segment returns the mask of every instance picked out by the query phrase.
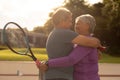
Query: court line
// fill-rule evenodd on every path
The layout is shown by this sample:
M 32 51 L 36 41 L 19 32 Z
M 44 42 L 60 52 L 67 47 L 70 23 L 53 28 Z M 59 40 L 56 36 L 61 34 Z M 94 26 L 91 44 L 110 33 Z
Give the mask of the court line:
M 0 76 L 38 76 L 38 74 L 24 74 L 20 75 L 16 74 L 0 74 Z M 120 75 L 116 75 L 106 74 L 100 74 L 100 77 L 120 77 Z
M 16 74 L 0 74 L 0 76 L 38 76 L 38 74 L 24 74 L 20 75 Z

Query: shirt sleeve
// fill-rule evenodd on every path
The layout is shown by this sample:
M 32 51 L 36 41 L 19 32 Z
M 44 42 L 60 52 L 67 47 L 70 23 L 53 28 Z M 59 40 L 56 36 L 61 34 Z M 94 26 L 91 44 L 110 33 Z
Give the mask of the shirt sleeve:
M 77 63 L 86 56 L 87 56 L 87 54 L 91 51 L 86 47 L 78 46 L 74 49 L 73 50 L 68 56 L 52 59 L 51 58 L 48 62 L 49 67 L 66 67 L 71 66 Z

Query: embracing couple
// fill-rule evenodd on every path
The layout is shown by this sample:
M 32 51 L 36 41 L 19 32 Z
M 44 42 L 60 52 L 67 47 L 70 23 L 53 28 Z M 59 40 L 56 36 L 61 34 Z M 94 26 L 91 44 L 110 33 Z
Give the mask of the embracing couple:
M 96 26 L 96 22 L 93 16 L 86 14 L 78 16 L 75 20 L 75 32 L 70 30 L 70 29 L 72 25 L 72 14 L 68 9 L 64 8 L 58 8 L 54 13 L 52 17 L 53 25 L 54 23 L 54 28 L 50 34 L 47 40 L 46 47 L 49 59 L 40 65 L 40 67 L 39 67 L 41 71 L 45 72 L 45 76 L 46 80 L 99 80 L 98 70 L 98 66 L 99 52 L 97 48 L 101 46 L 100 41 L 96 38 L 92 37 L 91 33 L 92 34 L 93 34 L 95 26 Z

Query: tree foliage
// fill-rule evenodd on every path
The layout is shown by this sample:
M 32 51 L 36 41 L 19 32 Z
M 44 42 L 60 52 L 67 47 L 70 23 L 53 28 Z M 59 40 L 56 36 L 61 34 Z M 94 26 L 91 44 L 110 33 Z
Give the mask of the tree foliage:
M 102 11 L 104 17 L 105 16 L 108 20 L 108 24 L 106 25 L 108 29 L 109 33 L 109 37 L 108 35 L 109 41 L 109 47 L 110 45 L 109 51 L 115 54 L 115 53 L 120 54 L 120 49 L 119 51 L 120 47 L 120 0 L 104 0 L 104 5 L 105 5 Z
M 45 34 L 46 32 L 45 28 L 41 26 L 38 26 L 34 28 L 33 31 L 34 32 L 38 33 L 42 33 Z

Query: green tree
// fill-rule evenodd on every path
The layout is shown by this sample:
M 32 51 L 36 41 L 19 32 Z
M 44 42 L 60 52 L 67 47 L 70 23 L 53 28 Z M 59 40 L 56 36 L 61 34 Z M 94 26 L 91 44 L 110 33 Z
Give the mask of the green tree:
M 120 55 L 120 0 L 104 0 L 104 3 L 105 5 L 102 12 L 103 13 L 103 17 L 104 16 L 108 19 L 108 23 L 107 27 L 109 31 L 109 36 L 110 34 L 109 39 L 109 44 L 110 48 L 109 46 L 109 51 L 113 53 L 111 54 L 115 53 L 114 54 Z
M 106 38 L 108 36 L 106 32 L 108 32 L 107 29 L 106 24 L 107 26 L 108 21 L 107 18 L 105 18 L 102 14 L 102 9 L 104 6 L 104 4 L 102 3 L 97 3 L 93 5 L 89 8 L 91 9 L 92 9 L 92 10 L 91 14 L 95 17 L 96 21 L 96 25 L 95 32 L 94 32 L 96 37 L 97 37 L 102 41 L 100 42 L 105 43 L 107 41 Z M 106 44 L 105 44 L 103 45 L 108 45 Z M 105 34 L 106 34 L 106 35 L 105 36 Z

